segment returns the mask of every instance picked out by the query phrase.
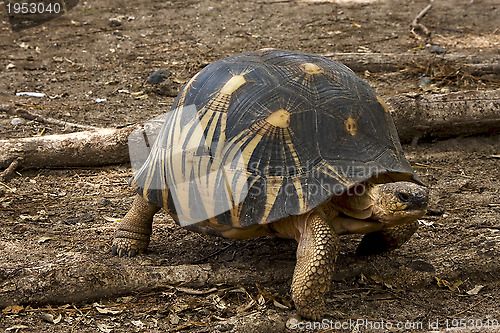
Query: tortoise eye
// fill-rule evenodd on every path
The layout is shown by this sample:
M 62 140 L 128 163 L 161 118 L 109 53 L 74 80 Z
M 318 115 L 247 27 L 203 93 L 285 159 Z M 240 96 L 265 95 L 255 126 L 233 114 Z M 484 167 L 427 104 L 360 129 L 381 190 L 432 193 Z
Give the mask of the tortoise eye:
M 405 203 L 410 201 L 411 200 L 411 196 L 407 193 L 403 192 L 398 192 L 397 195 L 397 197 L 400 201 L 405 202 Z

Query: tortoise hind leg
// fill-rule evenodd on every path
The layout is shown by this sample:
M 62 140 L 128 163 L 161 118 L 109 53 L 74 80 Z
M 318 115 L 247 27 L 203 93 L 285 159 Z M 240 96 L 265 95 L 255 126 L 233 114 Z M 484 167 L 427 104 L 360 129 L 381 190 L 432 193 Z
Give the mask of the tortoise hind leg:
M 299 242 L 297 250 L 297 263 L 294 272 L 291 289 L 292 297 L 299 314 L 304 317 L 315 320 L 319 319 L 323 314 L 325 310 L 324 295 L 329 289 L 339 248 L 339 240 L 332 227 L 328 224 L 324 215 L 318 212 L 314 212 L 309 215 L 304 216 L 303 220 L 299 222 L 297 226 L 300 233 Z
M 410 239 L 413 234 L 418 230 L 418 221 L 413 221 L 415 222 L 398 226 L 385 230 L 373 232 L 366 234 L 357 248 L 356 253 L 358 255 L 371 255 L 391 251 L 398 248 Z
M 112 249 L 112 254 L 120 256 L 133 256 L 144 253 L 149 244 L 152 226 L 153 217 L 160 207 L 152 205 L 146 202 L 139 194 L 135 199 L 132 206 L 118 226 L 113 242 Z

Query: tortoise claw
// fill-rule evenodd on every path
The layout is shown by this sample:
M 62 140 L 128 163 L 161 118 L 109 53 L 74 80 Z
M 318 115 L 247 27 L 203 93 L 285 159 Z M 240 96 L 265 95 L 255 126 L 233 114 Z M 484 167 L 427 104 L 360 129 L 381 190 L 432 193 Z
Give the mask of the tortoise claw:
M 119 257 L 133 257 L 144 253 L 148 245 L 149 241 L 142 239 L 137 239 L 126 237 L 128 238 L 122 237 L 115 237 L 111 251 L 112 255 L 116 255 Z
M 131 208 L 119 225 L 114 238 L 111 251 L 114 256 L 125 257 L 125 256 L 132 257 L 144 253 L 149 244 L 153 217 L 160 207 L 149 204 L 142 197 L 137 196 Z

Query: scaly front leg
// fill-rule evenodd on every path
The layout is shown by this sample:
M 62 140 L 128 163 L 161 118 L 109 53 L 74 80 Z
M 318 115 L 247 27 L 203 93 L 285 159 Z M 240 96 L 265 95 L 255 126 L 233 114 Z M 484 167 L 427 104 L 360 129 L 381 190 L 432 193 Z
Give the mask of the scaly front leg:
M 339 244 L 339 240 L 332 227 L 327 223 L 326 218 L 322 212 L 314 211 L 299 218 L 297 225 L 300 235 L 298 240 L 297 257 L 297 263 L 294 272 L 291 289 L 292 297 L 299 314 L 304 317 L 315 320 L 319 319 L 324 314 L 325 306 L 324 295 L 329 289 L 333 275 L 334 267 L 338 252 Z
M 152 230 L 152 225 L 153 217 L 160 207 L 152 205 L 146 202 L 139 194 L 135 199 L 131 208 L 120 223 L 114 237 L 112 248 L 112 254 L 120 256 L 134 256 L 138 254 L 142 254 L 148 247 Z

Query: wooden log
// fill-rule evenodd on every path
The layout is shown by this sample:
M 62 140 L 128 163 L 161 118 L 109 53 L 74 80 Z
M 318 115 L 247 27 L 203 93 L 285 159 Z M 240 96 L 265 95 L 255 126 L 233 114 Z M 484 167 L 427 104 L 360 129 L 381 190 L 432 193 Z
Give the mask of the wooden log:
M 294 262 L 290 261 L 282 265 L 277 265 L 271 270 L 262 272 L 230 265 L 196 264 L 184 264 L 169 266 L 151 266 L 147 264 L 141 264 L 139 260 L 124 258 L 112 257 L 108 254 L 91 255 L 83 253 L 70 253 L 65 260 L 46 261 L 32 267 L 28 267 L 5 264 L 0 266 L 0 276 L 3 277 L 0 286 L 0 308 L 17 304 L 62 304 L 100 299 L 133 293 L 150 291 L 163 287 L 181 285 L 185 287 L 198 288 L 223 284 L 238 285 L 253 285 L 257 283 L 288 283 L 293 272 Z
M 466 136 L 487 133 L 496 134 L 500 133 L 500 89 L 490 91 L 465 91 L 437 95 L 405 94 L 395 96 L 385 99 L 391 111 L 401 142 L 408 142 L 415 138 L 427 137 L 444 138 L 459 136 Z
M 22 161 L 19 166 L 25 168 L 75 167 L 98 166 L 113 164 L 126 163 L 129 161 L 127 141 L 129 135 L 137 126 L 128 126 L 121 128 L 107 128 L 94 131 L 87 131 L 65 134 L 0 140 L 0 168 L 3 169 L 8 167 L 14 160 L 19 159 Z
M 430 55 L 410 54 L 374 53 L 330 53 L 322 55 L 344 64 L 356 72 L 363 72 L 367 70 L 371 72 L 392 72 L 408 68 L 424 68 L 431 64 L 445 64 L 452 65 L 468 74 L 481 76 L 486 75 L 496 78 L 500 78 L 500 58 L 495 58 L 486 60 L 480 56 L 474 55 L 453 55 L 449 54 L 441 56 Z

